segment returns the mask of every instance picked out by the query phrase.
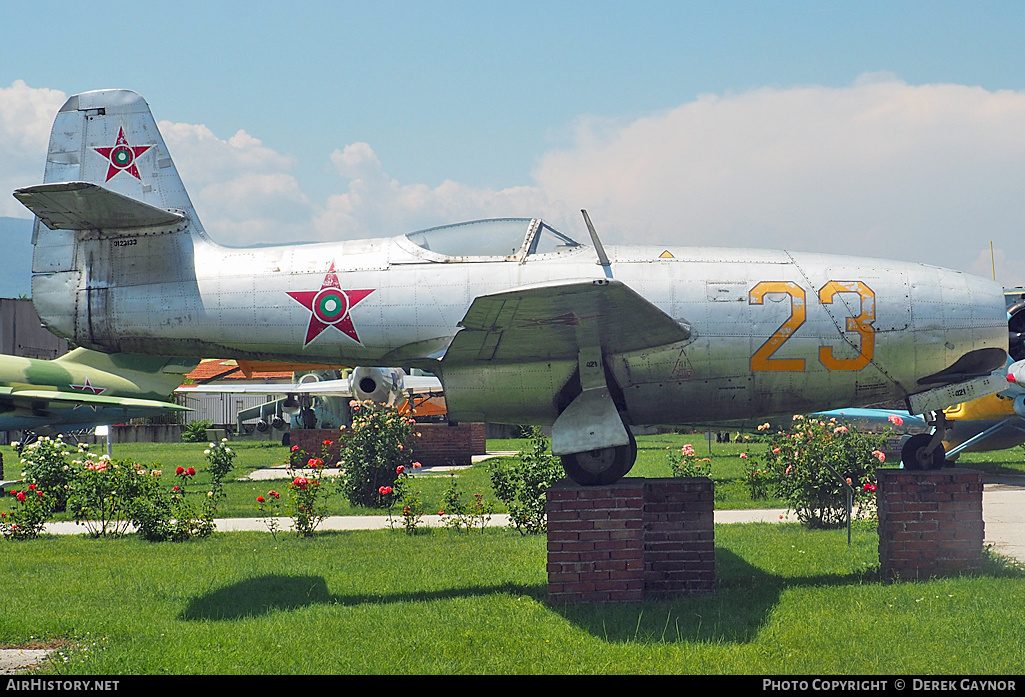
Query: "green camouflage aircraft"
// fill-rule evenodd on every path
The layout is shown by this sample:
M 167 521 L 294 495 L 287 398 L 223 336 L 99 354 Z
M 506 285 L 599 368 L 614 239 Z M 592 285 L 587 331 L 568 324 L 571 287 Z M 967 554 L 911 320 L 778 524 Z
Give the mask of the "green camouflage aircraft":
M 0 355 L 0 430 L 22 430 L 40 434 L 68 432 L 186 409 L 166 400 L 198 361 L 192 359 L 101 353 L 82 348 L 77 348 L 54 360 L 46 360 Z

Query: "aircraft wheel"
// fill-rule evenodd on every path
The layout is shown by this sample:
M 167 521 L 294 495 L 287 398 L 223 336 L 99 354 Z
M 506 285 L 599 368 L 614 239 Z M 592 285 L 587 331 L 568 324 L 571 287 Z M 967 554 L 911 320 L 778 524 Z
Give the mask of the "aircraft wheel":
M 901 450 L 901 458 L 905 469 L 922 471 L 943 468 L 945 461 L 945 452 L 942 446 L 935 449 L 931 455 L 925 453 L 925 449 L 932 439 L 932 435 L 923 433 L 913 436 L 905 442 Z
M 578 484 L 585 486 L 596 486 L 612 484 L 627 474 L 636 460 L 637 448 L 632 434 L 630 434 L 630 443 L 626 445 L 567 455 L 561 457 L 563 467 L 568 477 Z

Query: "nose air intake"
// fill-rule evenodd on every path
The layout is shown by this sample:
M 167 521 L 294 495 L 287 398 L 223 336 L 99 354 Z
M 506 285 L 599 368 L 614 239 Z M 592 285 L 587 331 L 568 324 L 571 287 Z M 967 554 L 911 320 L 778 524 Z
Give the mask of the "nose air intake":
M 1015 361 L 1025 360 L 1025 300 L 1020 300 L 1008 309 L 1008 348 L 1007 352 L 1011 357 Z

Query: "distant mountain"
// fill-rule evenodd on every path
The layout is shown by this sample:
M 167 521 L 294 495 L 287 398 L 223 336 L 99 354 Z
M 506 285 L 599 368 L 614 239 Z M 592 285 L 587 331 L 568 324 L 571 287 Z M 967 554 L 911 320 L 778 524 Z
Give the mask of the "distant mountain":
M 0 298 L 16 298 L 30 295 L 30 287 L 32 248 L 31 239 L 33 220 L 27 219 L 0 217 L 0 249 L 4 250 L 0 258 Z

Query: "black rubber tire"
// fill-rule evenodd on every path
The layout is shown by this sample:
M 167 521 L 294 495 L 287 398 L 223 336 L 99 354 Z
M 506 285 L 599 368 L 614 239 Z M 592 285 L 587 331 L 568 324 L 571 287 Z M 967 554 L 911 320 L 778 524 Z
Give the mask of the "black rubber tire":
M 930 442 L 933 437 L 929 434 L 921 433 L 913 436 L 906 441 L 901 450 L 901 458 L 905 469 L 915 471 L 933 470 L 943 468 L 946 461 L 946 455 L 942 445 L 933 451 L 931 459 L 923 463 L 919 458 L 919 454 Z
M 626 475 L 635 463 L 637 454 L 636 440 L 628 430 L 630 441 L 628 445 L 562 456 L 561 461 L 567 476 L 581 486 L 600 486 L 614 483 Z

